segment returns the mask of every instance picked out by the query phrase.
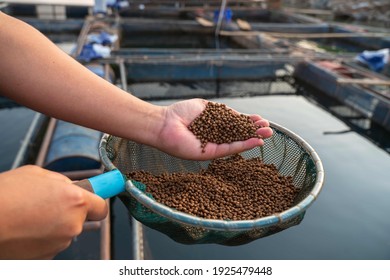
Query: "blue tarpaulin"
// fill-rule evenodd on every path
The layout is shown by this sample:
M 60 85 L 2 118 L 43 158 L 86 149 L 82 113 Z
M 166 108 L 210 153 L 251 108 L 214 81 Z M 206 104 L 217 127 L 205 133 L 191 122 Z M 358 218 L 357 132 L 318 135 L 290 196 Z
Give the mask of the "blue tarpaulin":
M 111 50 L 109 47 L 103 46 L 99 44 L 91 44 L 91 43 L 83 46 L 82 50 L 79 56 L 78 55 L 78 60 L 80 60 L 88 62 L 94 59 L 96 59 L 105 58 L 110 56 Z
M 389 48 L 379 50 L 375 51 L 364 51 L 354 58 L 357 60 L 357 61 L 365 65 L 372 70 L 376 72 L 381 72 L 384 68 L 389 62 Z

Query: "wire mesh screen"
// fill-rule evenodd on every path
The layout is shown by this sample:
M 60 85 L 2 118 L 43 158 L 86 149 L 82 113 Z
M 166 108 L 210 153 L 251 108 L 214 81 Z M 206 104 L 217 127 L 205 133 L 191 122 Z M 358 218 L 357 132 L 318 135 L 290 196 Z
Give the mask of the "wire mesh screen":
M 204 219 L 176 211 L 155 201 L 151 195 L 146 192 L 146 186 L 140 183 L 134 182 L 128 192 L 121 194 L 120 198 L 132 216 L 145 225 L 161 232 L 178 242 L 186 244 L 193 244 L 214 243 L 232 246 L 244 244 L 252 241 L 278 232 L 300 223 L 304 217 L 306 209 L 312 204 L 323 184 L 323 172 L 321 162 L 312 148 L 300 138 L 292 133 L 277 126 L 273 125 L 274 135 L 270 138 L 265 140 L 265 145 L 245 152 L 241 154 L 244 158 L 259 158 L 265 163 L 275 165 L 281 175 L 293 177 L 294 186 L 300 190 L 292 207 L 286 211 L 258 219 L 245 221 L 228 221 Z M 108 169 L 117 168 L 124 174 L 141 170 L 150 172 L 156 175 L 164 173 L 185 173 L 192 172 L 196 173 L 208 166 L 209 161 L 199 161 L 183 160 L 166 154 L 153 148 L 117 137 L 109 136 L 102 143 L 101 148 L 106 151 L 107 155 L 102 157 L 103 162 Z
M 224 60 L 212 61 L 177 61 L 159 62 L 145 64 L 144 62 L 126 62 L 127 87 L 130 92 L 140 98 L 147 100 L 179 99 L 186 98 L 199 97 L 206 98 L 221 97 L 254 96 L 276 94 L 295 94 L 296 91 L 293 79 L 289 69 L 289 65 L 284 62 L 242 61 L 228 61 Z
M 258 81 L 206 81 L 184 82 L 154 82 L 134 83 L 128 86 L 128 90 L 136 96 L 145 100 L 156 100 L 177 99 L 200 98 L 238 97 L 267 95 L 278 94 L 295 94 L 295 88 L 287 82 L 273 79 L 262 79 Z

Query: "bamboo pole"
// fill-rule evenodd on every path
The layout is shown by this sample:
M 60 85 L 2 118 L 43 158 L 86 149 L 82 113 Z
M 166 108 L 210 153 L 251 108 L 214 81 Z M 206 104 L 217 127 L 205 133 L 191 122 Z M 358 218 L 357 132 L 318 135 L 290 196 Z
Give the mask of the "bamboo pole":
M 390 86 L 390 81 L 375 79 L 370 79 L 366 78 L 362 79 L 344 78 L 339 78 L 338 80 L 337 78 L 337 83 L 342 84 L 351 84 L 370 85 L 379 85 Z
M 196 17 L 196 20 L 201 26 L 206 27 L 213 27 L 214 25 L 214 23 L 204 18 L 200 17 Z
M 356 37 L 390 37 L 390 33 L 333 33 L 283 33 L 275 32 L 253 31 L 225 31 L 224 30 L 220 31 L 220 36 L 248 36 L 267 35 L 275 37 L 286 38 L 325 38 L 344 38 L 349 37 L 347 38 Z
M 236 22 L 240 29 L 244 31 L 248 31 L 252 29 L 250 23 L 246 21 L 241 19 L 237 19 Z
M 329 16 L 333 15 L 333 12 L 329 10 L 315 9 L 306 9 L 294 8 L 286 7 L 282 9 L 287 12 L 304 14 L 321 15 L 325 15 Z
M 280 9 L 282 5 L 281 0 L 270 0 L 266 1 L 267 3 L 267 7 L 270 9 Z

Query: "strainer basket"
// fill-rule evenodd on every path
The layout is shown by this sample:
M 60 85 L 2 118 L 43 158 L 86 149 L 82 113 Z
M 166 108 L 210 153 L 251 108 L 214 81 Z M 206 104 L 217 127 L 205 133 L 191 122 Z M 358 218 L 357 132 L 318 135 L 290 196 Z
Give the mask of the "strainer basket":
M 299 191 L 292 207 L 283 212 L 252 220 L 228 221 L 201 218 L 175 210 L 155 201 L 151 195 L 146 192 L 146 186 L 141 183 L 130 180 L 126 181 L 126 191 L 118 196 L 125 205 L 132 216 L 146 226 L 163 233 L 179 243 L 188 244 L 198 244 L 213 243 L 232 246 L 244 244 L 252 241 L 281 231 L 298 224 L 303 220 L 306 211 L 312 204 L 318 196 L 322 188 L 324 180 L 324 172 L 321 160 L 312 147 L 303 139 L 291 131 L 271 121 L 270 125 L 273 130 L 273 136 L 265 140 L 264 146 L 241 153 L 244 158 L 259 157 L 265 164 L 274 164 L 282 175 L 292 177 L 295 186 Z M 101 141 L 99 149 L 101 158 L 106 170 L 119 169 L 123 175 L 135 171 L 142 170 L 150 172 L 155 175 L 177 172 L 197 172 L 208 167 L 209 161 L 198 161 L 184 160 L 171 156 L 151 147 L 121 138 L 109 135 L 104 135 Z

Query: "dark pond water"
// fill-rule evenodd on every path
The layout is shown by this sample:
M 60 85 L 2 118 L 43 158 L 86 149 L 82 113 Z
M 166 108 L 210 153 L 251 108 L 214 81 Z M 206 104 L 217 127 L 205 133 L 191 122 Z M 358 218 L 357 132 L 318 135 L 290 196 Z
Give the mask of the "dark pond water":
M 313 40 L 313 42 L 317 43 L 319 47 L 323 49 L 328 52 L 335 53 L 358 53 L 362 52 L 366 50 L 372 50 L 374 49 L 365 47 L 353 42 L 341 39 L 316 39 L 318 40 Z
M 35 112 L 26 108 L 22 107 L 16 107 L 12 108 L 4 108 L 0 109 L 0 130 L 2 134 L 2 138 L 0 150 L 0 172 L 5 171 L 10 169 L 19 150 L 22 142 L 34 117 Z
M 136 32 L 123 30 L 122 33 L 121 49 L 132 48 L 144 48 L 185 49 L 215 49 L 217 46 L 214 34 L 205 34 L 190 32 L 154 32 L 150 31 Z M 243 49 L 243 46 L 236 43 L 228 37 L 221 37 L 218 42 L 221 49 L 233 48 L 234 49 Z

